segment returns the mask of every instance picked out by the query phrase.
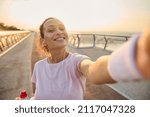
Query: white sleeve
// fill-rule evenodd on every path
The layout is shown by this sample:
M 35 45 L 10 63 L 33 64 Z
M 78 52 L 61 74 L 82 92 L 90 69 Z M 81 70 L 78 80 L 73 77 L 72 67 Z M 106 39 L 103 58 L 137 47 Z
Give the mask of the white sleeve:
M 139 33 L 132 38 L 120 48 L 116 51 L 111 54 L 110 59 L 108 65 L 108 70 L 111 77 L 116 81 L 126 81 L 139 80 L 144 78 L 140 73 L 137 67 L 135 59 L 135 54 L 137 42 L 141 34 Z
M 79 68 L 79 66 L 82 60 L 87 59 L 91 60 L 89 56 L 88 58 L 88 56 L 75 53 L 74 54 L 74 61 L 78 71 L 80 71 Z

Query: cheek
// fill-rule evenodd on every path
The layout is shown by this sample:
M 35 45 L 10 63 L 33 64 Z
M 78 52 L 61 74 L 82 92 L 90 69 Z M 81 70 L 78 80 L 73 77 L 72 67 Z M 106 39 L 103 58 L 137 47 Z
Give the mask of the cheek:
M 69 39 L 68 34 L 69 33 L 65 33 L 66 38 L 67 36 L 67 40 L 68 42 L 68 37 Z
M 55 46 L 56 45 L 52 43 L 54 42 L 48 41 L 46 41 L 48 49 L 50 50 L 54 48 Z
M 50 33 L 45 31 L 44 36 L 45 39 L 49 39 L 53 38 L 54 34 L 55 33 Z
M 46 39 L 46 43 L 49 47 L 53 46 L 53 41 L 50 39 Z
M 52 38 L 52 35 L 47 33 L 45 33 L 44 38 L 47 40 Z

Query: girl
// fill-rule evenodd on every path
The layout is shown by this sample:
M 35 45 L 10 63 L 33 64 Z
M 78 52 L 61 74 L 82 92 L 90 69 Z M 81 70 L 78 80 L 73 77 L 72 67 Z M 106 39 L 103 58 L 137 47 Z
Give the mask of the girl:
M 67 51 L 66 48 L 68 41 L 68 35 L 65 28 L 64 24 L 59 20 L 55 18 L 48 18 L 41 24 L 40 29 L 40 43 L 47 56 L 45 59 L 38 61 L 35 65 L 32 77 L 33 95 L 33 99 L 50 99 L 54 100 L 54 99 L 58 100 L 71 99 L 83 99 L 85 92 L 85 85 L 87 77 L 91 82 L 98 84 L 109 83 L 114 83 L 118 81 L 124 81 L 137 80 L 145 78 L 150 78 L 150 72 L 149 74 L 150 68 L 150 32 L 147 32 L 143 35 L 139 34 L 121 48 L 109 56 L 104 56 L 99 58 L 95 61 L 91 61 L 90 58 L 84 55 L 80 55 L 75 53 L 74 54 Z

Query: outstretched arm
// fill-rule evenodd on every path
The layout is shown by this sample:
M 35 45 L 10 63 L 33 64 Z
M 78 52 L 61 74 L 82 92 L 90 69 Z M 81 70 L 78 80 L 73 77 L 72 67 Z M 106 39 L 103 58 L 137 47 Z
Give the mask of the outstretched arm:
M 91 81 L 97 84 L 106 83 L 114 83 L 117 81 L 125 81 L 136 80 L 144 78 L 146 78 L 150 79 L 150 36 L 150 28 L 148 29 L 137 38 L 139 38 L 138 41 L 135 42 L 130 44 L 131 43 L 126 44 L 125 46 L 120 48 L 119 51 L 114 52 L 113 55 L 108 56 L 104 56 L 99 58 L 94 62 L 90 60 L 85 60 L 81 61 L 80 65 L 80 69 L 83 74 Z M 130 54 L 131 55 L 133 56 L 131 58 Z M 134 51 L 132 50 L 133 48 L 134 50 Z M 109 71 L 108 69 L 109 67 Z
M 96 84 L 112 83 L 113 83 L 117 82 L 113 80 L 110 76 L 108 72 L 107 65 L 108 67 L 109 56 L 103 56 L 99 58 L 94 62 L 90 60 L 85 60 L 81 61 L 80 65 L 80 69 L 84 76 L 85 76 L 92 82 Z

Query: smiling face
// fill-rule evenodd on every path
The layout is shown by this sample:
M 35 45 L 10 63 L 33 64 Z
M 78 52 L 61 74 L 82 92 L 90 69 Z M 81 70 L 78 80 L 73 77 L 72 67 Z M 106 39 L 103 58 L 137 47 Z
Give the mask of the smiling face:
M 57 19 L 49 19 L 44 23 L 43 28 L 43 35 L 44 33 L 43 37 L 44 35 L 43 40 L 43 44 L 44 42 L 47 46 L 49 50 L 61 48 L 63 48 L 67 45 L 68 39 L 68 35 L 66 31 L 65 27 L 62 22 Z

